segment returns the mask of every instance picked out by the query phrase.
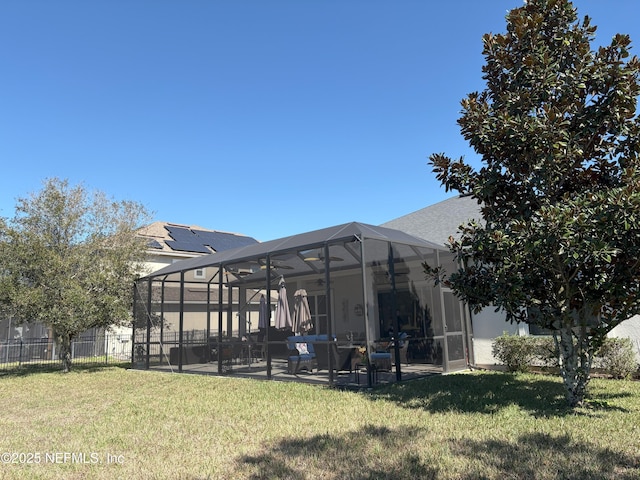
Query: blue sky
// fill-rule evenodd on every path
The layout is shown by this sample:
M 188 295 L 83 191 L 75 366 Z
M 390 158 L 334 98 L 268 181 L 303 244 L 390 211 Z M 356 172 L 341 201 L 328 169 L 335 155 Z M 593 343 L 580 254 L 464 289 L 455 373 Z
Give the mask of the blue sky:
M 458 131 L 459 101 L 470 92 L 482 89 L 481 34 L 504 32 L 506 10 L 523 5 L 520 0 L 383 1 L 377 0 L 145 0 L 6 0 L 0 3 L 0 158 L 0 216 L 13 217 L 16 199 L 40 189 L 45 178 L 58 177 L 102 191 L 115 198 L 140 201 L 153 213 L 154 219 L 246 234 L 262 241 L 351 221 L 380 224 L 450 197 L 435 179 L 427 163 L 430 154 L 441 152 L 477 161 Z M 576 0 L 579 16 L 588 14 L 598 26 L 597 43 L 608 43 L 614 32 L 629 33 L 640 54 L 640 3 L 636 0 Z

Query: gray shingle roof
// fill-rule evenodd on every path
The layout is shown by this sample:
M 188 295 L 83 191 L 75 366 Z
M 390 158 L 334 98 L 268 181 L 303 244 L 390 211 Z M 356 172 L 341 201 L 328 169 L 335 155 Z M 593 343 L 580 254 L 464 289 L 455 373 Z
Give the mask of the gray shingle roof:
M 458 226 L 472 219 L 481 220 L 480 206 L 475 199 L 470 196 L 456 196 L 382 224 L 381 226 L 399 230 L 440 245 L 446 244 L 450 235 L 457 237 Z
M 241 247 L 185 260 L 173 264 L 154 272 L 146 277 L 161 277 L 200 268 L 254 259 L 271 254 L 299 249 L 312 248 L 326 244 L 331 244 L 359 239 L 374 239 L 388 241 L 425 248 L 444 249 L 441 245 L 436 245 L 422 238 L 400 231 L 384 227 L 365 224 L 357 222 L 353 222 L 265 242 L 246 245 Z M 304 264 L 304 260 L 298 259 L 298 263 Z M 296 261 L 295 257 L 290 261 Z

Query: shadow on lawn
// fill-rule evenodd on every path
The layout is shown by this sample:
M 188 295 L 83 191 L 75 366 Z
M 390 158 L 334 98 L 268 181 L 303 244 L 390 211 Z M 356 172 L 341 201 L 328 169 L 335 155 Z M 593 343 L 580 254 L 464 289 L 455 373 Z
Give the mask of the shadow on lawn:
M 450 448 L 453 454 L 482 464 L 486 472 L 495 472 L 494 478 L 551 479 L 599 480 L 604 479 L 637 479 L 640 467 L 640 457 L 614 451 L 608 448 L 596 449 L 591 444 L 575 441 L 565 435 L 554 436 L 542 433 L 534 433 L 522 436 L 514 442 L 495 440 L 478 441 L 467 439 L 460 441 L 450 441 Z M 487 478 L 485 473 L 477 477 L 473 474 L 463 478 Z
M 408 440 L 425 434 L 425 430 L 415 427 L 396 430 L 385 427 L 366 426 L 360 431 L 338 435 L 326 434 L 304 439 L 287 439 L 265 449 L 265 453 L 255 456 L 248 456 L 241 458 L 240 472 L 233 472 L 233 476 L 255 480 L 262 479 L 280 479 L 299 480 L 327 476 L 331 478 L 350 479 L 433 479 L 438 478 L 439 469 L 422 461 L 417 454 L 403 447 Z
M 428 429 L 415 427 L 394 429 L 368 426 L 359 431 L 338 435 L 326 434 L 304 439 L 286 439 L 272 446 L 265 446 L 265 452 L 259 455 L 242 457 L 238 468 L 231 476 L 255 480 L 276 478 L 293 480 L 323 477 L 350 479 L 431 479 L 440 478 L 475 479 L 479 478 L 492 479 L 512 478 L 527 479 L 626 479 L 637 478 L 640 458 L 606 449 L 596 449 L 593 445 L 577 442 L 566 436 L 535 433 L 523 436 L 514 441 L 457 439 L 434 444 Z
M 375 391 L 371 394 L 372 398 L 389 400 L 405 408 L 423 409 L 432 412 L 486 413 L 491 414 L 512 405 L 516 405 L 537 417 L 548 417 L 581 414 L 588 414 L 587 409 L 596 410 L 614 410 L 625 411 L 624 409 L 607 403 L 607 394 L 590 396 L 586 409 L 574 410 L 566 405 L 564 385 L 554 377 L 539 375 L 522 375 L 507 373 L 493 373 L 473 374 L 435 376 L 420 380 L 391 385 Z
M 24 365 L 11 368 L 0 369 L 0 378 L 7 377 L 21 377 L 34 374 L 51 373 L 62 373 L 62 366 L 58 364 L 40 364 L 36 365 Z M 131 362 L 123 362 L 119 363 L 115 363 L 105 364 L 101 363 L 72 365 L 71 369 L 71 373 L 87 373 L 98 372 L 107 369 L 118 368 L 127 369 L 131 367 Z

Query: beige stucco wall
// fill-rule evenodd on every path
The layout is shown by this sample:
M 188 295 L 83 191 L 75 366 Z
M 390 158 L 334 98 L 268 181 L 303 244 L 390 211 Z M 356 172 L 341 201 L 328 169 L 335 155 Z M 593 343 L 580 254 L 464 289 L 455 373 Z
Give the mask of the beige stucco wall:
M 630 338 L 634 346 L 636 353 L 636 359 L 640 364 L 640 315 L 637 315 L 623 322 L 612 330 L 609 334 L 610 337 L 623 337 Z
M 495 312 L 495 306 L 486 307 L 478 314 L 472 315 L 473 335 L 473 347 L 476 365 L 493 365 L 499 363 L 491 353 L 493 340 L 505 332 L 514 335 L 519 333 L 523 333 L 522 329 L 519 325 L 510 323 L 505 320 L 505 314 L 501 312 Z
M 473 339 L 475 358 L 475 364 L 480 365 L 493 365 L 499 363 L 491 353 L 493 340 L 504 332 L 511 334 L 528 334 L 528 325 L 523 325 L 511 324 L 506 322 L 504 314 L 495 311 L 495 307 L 487 307 L 481 313 L 473 315 Z M 631 339 L 634 345 L 638 362 L 640 362 L 640 315 L 637 315 L 622 323 L 609 333 L 609 337 L 626 337 Z

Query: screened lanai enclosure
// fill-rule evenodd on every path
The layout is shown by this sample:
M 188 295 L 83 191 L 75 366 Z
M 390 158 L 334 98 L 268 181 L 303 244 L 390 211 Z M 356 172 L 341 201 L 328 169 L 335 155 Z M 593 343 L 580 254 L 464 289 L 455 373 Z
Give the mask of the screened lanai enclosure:
M 468 311 L 449 289 L 425 277 L 423 263 L 443 266 L 448 272 L 456 268 L 452 254 L 443 247 L 395 230 L 355 222 L 177 262 L 139 280 L 135 286 L 133 359 L 136 367 L 312 382 L 340 385 L 366 386 L 466 368 L 471 333 Z

